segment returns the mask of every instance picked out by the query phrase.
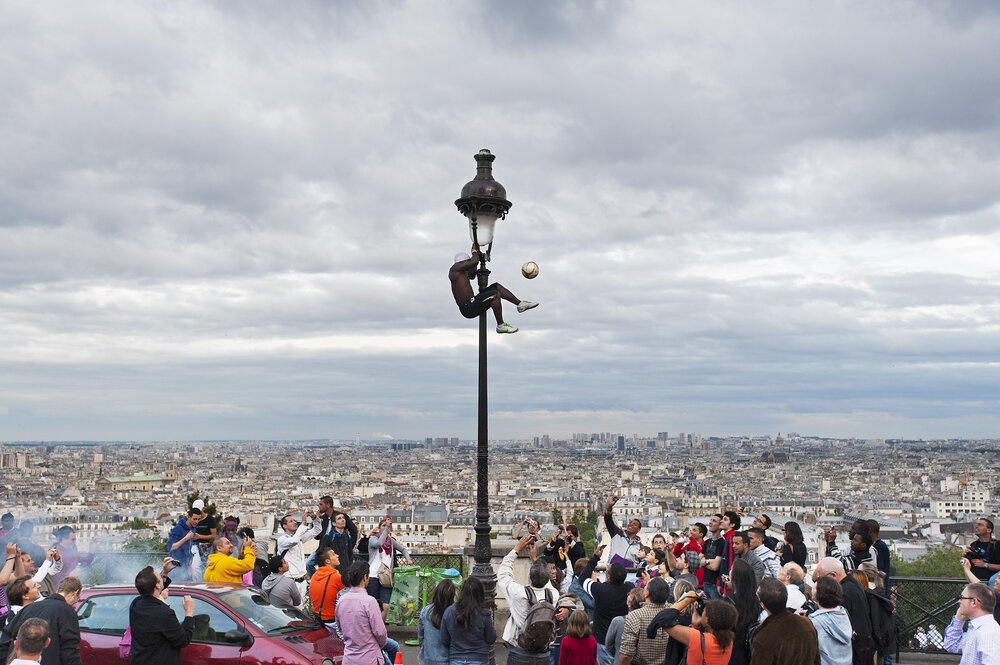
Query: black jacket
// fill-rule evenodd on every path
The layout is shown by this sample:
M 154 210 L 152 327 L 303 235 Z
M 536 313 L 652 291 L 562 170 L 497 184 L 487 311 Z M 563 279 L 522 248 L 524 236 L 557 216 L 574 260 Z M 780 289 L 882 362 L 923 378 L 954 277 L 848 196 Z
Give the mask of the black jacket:
M 593 628 L 594 635 L 599 644 L 603 644 L 608 629 L 612 619 L 617 616 L 624 616 L 628 613 L 627 600 L 628 593 L 635 588 L 634 584 L 627 582 L 619 584 L 595 581 L 587 585 L 599 559 L 596 553 L 590 560 L 579 576 L 580 583 L 591 595 L 595 601 Z
M 131 665 L 180 665 L 182 661 L 181 650 L 191 642 L 194 628 L 194 617 L 185 617 L 183 623 L 179 623 L 175 613 L 165 602 L 153 596 L 139 596 L 133 600 L 129 612 L 129 624 L 131 632 Z
M 869 600 L 864 589 L 858 581 L 849 575 L 844 577 L 841 583 L 843 599 L 842 603 L 849 616 L 853 631 L 859 639 L 866 640 L 872 638 L 872 631 Z
M 342 575 L 346 574 L 354 558 L 353 549 L 358 540 L 358 530 L 349 515 L 345 513 L 334 512 L 332 520 L 340 514 L 344 514 L 346 522 L 346 528 L 344 534 L 337 533 L 335 526 L 328 534 L 323 534 L 318 549 L 331 548 L 337 553 L 341 564 L 336 568 Z
M 0 640 L 0 662 L 6 662 L 13 647 L 13 642 L 21 625 L 29 618 L 41 618 L 47 621 L 49 625 L 51 642 L 42 652 L 41 665 L 81 665 L 79 621 L 75 610 L 62 595 L 58 594 L 33 602 L 20 611 L 4 628 Z

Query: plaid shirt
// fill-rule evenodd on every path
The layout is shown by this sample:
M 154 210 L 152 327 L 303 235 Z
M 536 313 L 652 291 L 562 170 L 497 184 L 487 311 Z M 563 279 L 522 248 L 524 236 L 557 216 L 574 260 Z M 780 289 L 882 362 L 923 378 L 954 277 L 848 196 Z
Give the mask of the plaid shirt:
M 670 638 L 666 630 L 658 631 L 656 639 L 651 640 L 646 637 L 646 630 L 657 614 L 666 608 L 667 604 L 654 604 L 647 601 L 643 606 L 628 613 L 625 620 L 621 643 L 620 654 L 632 656 L 633 665 L 659 665 L 663 662 L 667 647 Z

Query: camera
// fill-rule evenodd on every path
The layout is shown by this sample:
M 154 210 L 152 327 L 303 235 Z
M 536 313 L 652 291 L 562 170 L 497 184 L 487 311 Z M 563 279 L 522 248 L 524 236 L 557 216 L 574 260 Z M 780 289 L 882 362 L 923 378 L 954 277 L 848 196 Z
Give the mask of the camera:
M 255 538 L 253 529 L 249 527 L 241 527 L 236 533 L 243 538 L 255 539 Z
M 703 614 L 705 610 L 706 601 L 703 593 L 699 593 L 697 597 L 695 603 L 696 601 L 697 610 L 699 614 Z

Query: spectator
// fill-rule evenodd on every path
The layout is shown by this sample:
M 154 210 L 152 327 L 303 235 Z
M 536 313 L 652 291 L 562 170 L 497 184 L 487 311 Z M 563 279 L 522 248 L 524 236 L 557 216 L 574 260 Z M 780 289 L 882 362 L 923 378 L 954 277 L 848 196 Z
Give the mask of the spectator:
M 613 617 L 626 615 L 628 611 L 627 598 L 630 590 L 636 587 L 626 580 L 627 574 L 625 567 L 619 563 L 612 563 L 607 567 L 605 583 L 597 580 L 594 570 L 603 552 L 604 546 L 599 546 L 580 576 L 584 588 L 595 600 L 595 616 L 593 624 L 594 637 L 597 641 L 597 656 L 599 665 L 612 665 L 613 659 L 605 646 L 606 633 Z
M 658 533 L 653 536 L 651 543 L 651 547 L 653 550 L 664 551 L 664 553 L 667 549 L 667 542 L 665 537 L 662 533 Z
M 766 574 L 766 570 L 764 564 L 751 549 L 750 544 L 750 540 L 747 532 L 739 532 L 733 535 L 731 547 L 732 551 L 733 561 L 742 560 L 749 564 L 753 571 L 756 579 L 755 587 Z
M 231 557 L 234 547 L 231 541 L 223 535 L 215 539 L 215 551 L 210 557 L 204 573 L 204 580 L 208 582 L 225 582 L 241 584 L 243 575 L 253 570 L 256 559 L 254 552 L 254 542 L 252 538 L 244 538 L 244 555 L 241 560 Z
M 303 548 L 305 542 L 319 535 L 321 528 L 321 524 L 313 511 L 303 511 L 301 524 L 295 520 L 293 514 L 286 514 L 280 521 L 281 532 L 277 539 L 276 552 L 282 555 L 287 565 L 287 570 L 283 573 L 297 586 L 300 598 L 304 598 L 307 592 L 307 573 Z
M 629 521 L 624 531 L 616 524 L 613 518 L 613 509 L 619 498 L 613 496 L 606 506 L 606 510 L 603 516 L 606 528 L 611 538 L 609 549 L 609 563 L 613 562 L 616 557 L 631 561 L 634 567 L 639 561 L 639 549 L 642 543 L 639 535 L 642 525 L 640 519 L 634 518 Z M 597 637 L 599 646 L 601 642 L 600 636 Z M 600 646 L 599 647 L 599 659 L 600 657 Z
M 302 608 L 302 597 L 299 587 L 293 579 L 287 575 L 289 568 L 288 560 L 281 554 L 276 554 L 268 560 L 269 574 L 262 582 L 261 588 L 266 594 L 271 604 L 280 607 L 287 607 Z
M 81 554 L 77 548 L 77 533 L 73 527 L 66 525 L 53 532 L 57 540 L 55 544 L 63 561 L 62 571 L 52 576 L 56 583 L 67 577 L 80 575 L 83 568 L 88 566 L 93 562 L 97 541 L 91 538 L 88 554 Z
M 992 592 L 993 593 L 995 602 L 994 607 L 994 619 L 1000 623 L 1000 576 L 994 576 Z M 970 583 L 975 583 L 979 581 L 972 569 L 971 562 L 967 559 L 963 558 L 961 562 L 966 576 Z
M 616 665 L 620 664 L 620 652 L 621 640 L 624 628 L 625 620 L 628 615 L 614 617 L 609 625 L 605 638 L 605 646 L 608 651 L 615 659 Z M 629 593 L 627 597 L 627 605 L 629 613 L 641 607 L 647 598 L 647 589 L 634 588 Z
M 0 662 L 6 662 L 10 653 L 13 642 L 21 626 L 26 621 L 33 618 L 42 618 L 48 623 L 50 631 L 50 642 L 43 650 L 41 660 L 42 665 L 81 665 L 79 621 L 74 607 L 83 588 L 78 577 L 65 577 L 58 583 L 56 595 L 36 601 L 25 607 L 4 627 L 0 643 Z
M 929 624 L 927 634 L 929 645 L 934 648 L 939 649 L 945 649 L 945 642 L 944 638 L 938 629 L 937 629 L 935 624 Z
M 204 513 L 204 517 L 200 519 L 195 529 L 195 534 L 193 538 L 199 549 L 199 553 L 202 559 L 207 559 L 213 551 L 213 544 L 218 536 L 217 529 L 217 522 L 215 516 L 206 512 L 204 500 L 200 499 L 196 499 L 192 504 L 192 508 L 196 509 Z
M 563 593 L 555 604 L 556 609 L 555 618 L 555 631 L 549 651 L 549 665 L 558 665 L 562 641 L 565 637 L 568 623 L 568 619 L 572 612 L 579 610 L 584 610 L 582 604 L 574 594 L 568 593 Z
M 332 527 L 328 533 L 323 534 L 320 543 L 320 548 L 333 549 L 338 555 L 340 563 L 338 569 L 343 576 L 353 562 L 353 552 L 355 544 L 358 539 L 358 530 L 354 523 L 346 513 L 336 511 L 331 519 Z
M 345 588 L 339 569 L 339 555 L 334 550 L 326 549 L 317 553 L 316 560 L 319 565 L 310 581 L 309 588 L 311 603 L 315 616 L 328 625 L 335 623 L 337 601 L 340 590 Z
M 691 557 L 687 557 L 689 565 L 689 571 L 693 573 L 697 580 L 697 587 L 702 589 L 703 585 L 704 571 L 701 567 L 700 561 L 700 557 L 704 547 L 706 537 L 708 533 L 708 527 L 704 524 L 699 522 L 692 525 L 689 531 L 690 536 L 687 545 L 683 548 L 683 552 L 693 552 L 700 556 L 695 557 L 699 560 L 698 565 L 694 565 L 694 561 Z
M 21 626 L 13 643 L 13 648 L 15 657 L 10 665 L 35 665 L 41 661 L 43 651 L 50 644 L 49 629 L 48 623 L 43 619 L 39 618 L 33 618 L 28 620 Z
M 182 597 L 182 606 L 185 614 L 183 622 L 179 622 L 175 613 L 165 601 L 168 595 L 167 589 L 170 579 L 164 577 L 148 565 L 136 575 L 135 584 L 139 596 L 132 601 L 129 610 L 129 627 L 131 635 L 131 665 L 182 665 L 182 649 L 190 643 L 194 629 L 194 600 L 189 596 Z
M 368 563 L 361 561 L 353 563 L 348 570 L 346 579 L 349 589 L 336 604 L 335 613 L 336 625 L 344 641 L 344 652 L 342 665 L 381 665 L 385 659 L 382 649 L 390 644 L 378 602 L 367 593 L 368 573 Z
M 579 533 L 577 527 L 573 524 L 557 525 L 555 534 L 545 546 L 544 551 L 545 556 L 559 567 L 564 568 L 567 561 L 574 562 L 581 558 L 585 557 L 585 547 L 579 540 Z
M 876 583 L 876 585 L 884 596 L 889 597 L 891 584 L 891 571 L 892 567 L 890 553 L 888 546 L 880 537 L 880 524 L 875 520 L 870 518 L 867 522 L 873 542 L 872 548 L 874 551 L 874 562 L 880 574 L 882 584 Z M 868 577 L 872 577 L 870 573 Z
M 788 563 L 793 562 L 797 564 L 804 569 L 806 565 L 807 555 L 807 549 L 804 543 L 804 538 L 799 524 L 794 521 L 788 521 L 784 524 L 783 537 L 784 543 L 781 547 L 779 553 L 779 560 L 782 566 Z
M 7 538 L 15 533 L 15 516 L 10 512 L 6 512 L 0 518 L 0 542 L 7 542 Z
M 690 627 L 678 624 L 679 612 L 695 601 L 697 597 L 696 592 L 691 592 L 655 619 L 646 633 L 650 639 L 661 626 L 666 627 L 670 637 L 688 648 L 687 657 L 687 665 L 726 665 L 731 662 L 730 658 L 734 644 L 733 628 L 737 619 L 737 612 L 732 603 L 721 599 L 711 600 L 706 603 L 704 611 L 694 610 Z
M 830 577 L 822 577 L 817 580 L 815 588 L 815 601 L 819 608 L 808 615 L 817 632 L 821 665 L 852 665 L 852 629 L 850 619 L 846 611 L 842 606 L 842 590 L 840 584 Z
M 771 518 L 764 513 L 760 513 L 752 522 L 752 528 L 760 529 L 764 534 L 762 543 L 772 551 L 777 551 L 778 540 L 766 534 L 772 524 Z
M 29 520 L 23 520 L 17 528 L 14 535 L 8 537 L 8 542 L 14 542 L 21 551 L 28 553 L 34 561 L 39 562 L 45 558 L 45 550 L 34 542 L 33 537 L 34 523 Z
M 654 639 L 645 638 L 645 632 L 656 616 L 665 609 L 670 598 L 670 587 L 667 581 L 661 577 L 655 577 L 649 581 L 646 587 L 647 602 L 637 609 L 630 611 L 625 618 L 619 654 L 619 665 L 661 665 L 671 636 L 659 631 Z
M 445 610 L 440 630 L 440 640 L 442 645 L 448 647 L 451 665 L 488 665 L 491 645 L 496 641 L 497 635 L 493 622 L 492 615 L 485 601 L 484 587 L 478 578 L 469 576 L 462 584 L 459 590 L 457 601 Z
M 750 665 L 820 665 L 821 661 L 818 645 L 817 630 L 809 619 L 798 615 L 786 607 L 787 599 L 787 592 L 783 584 L 773 577 L 766 577 L 761 580 L 757 593 L 767 616 L 753 634 Z
M 725 542 L 724 558 L 722 572 L 729 573 L 738 555 L 733 553 L 733 541 L 735 534 L 740 527 L 741 519 L 739 515 L 734 511 L 725 511 L 720 522 L 720 526 Z
M 403 555 L 406 564 L 412 564 L 410 557 L 410 551 L 391 537 L 392 521 L 391 516 L 387 516 L 379 524 L 378 528 L 371 533 L 368 546 L 369 572 L 368 593 L 381 603 L 383 621 L 386 617 L 393 588 L 391 584 L 387 585 L 382 585 L 382 565 L 388 569 L 390 579 L 395 565 L 395 553 L 399 552 Z
M 781 567 L 777 554 L 764 543 L 765 534 L 762 529 L 755 527 L 747 531 L 752 552 L 763 564 L 766 575 L 776 579 Z
M 1000 656 L 1000 626 L 994 618 L 995 598 L 990 589 L 983 583 L 974 583 L 965 587 L 960 597 L 958 608 L 954 617 L 946 629 L 945 648 L 949 653 L 962 653 L 960 665 L 996 662 Z
M 518 541 L 521 537 L 521 532 L 523 528 L 527 528 L 528 534 L 535 537 L 536 542 L 542 539 L 540 533 L 542 525 L 540 521 L 530 517 L 525 517 L 522 521 L 516 524 L 512 531 L 512 538 Z
M 508 649 L 507 665 L 545 665 L 550 657 L 548 653 L 532 653 L 518 647 L 517 639 L 523 627 L 530 605 L 527 587 L 515 581 L 513 575 L 513 563 L 519 553 L 534 546 L 532 535 L 526 535 L 520 539 L 512 550 L 504 558 L 497 571 L 497 590 L 507 601 L 510 612 L 510 617 L 503 632 L 502 638 Z M 560 594 L 551 583 L 549 566 L 545 560 L 541 559 L 532 563 L 529 572 L 529 581 L 532 597 L 540 600 L 544 597 L 554 604 Z
M 8 615 L 4 620 L 8 621 L 24 607 L 41 598 L 38 584 L 28 575 L 24 575 L 17 578 L 7 586 L 7 597 L 9 602 Z
M 418 658 L 421 665 L 449 665 L 450 661 L 449 648 L 441 643 L 440 632 L 444 613 L 454 603 L 455 593 L 455 588 L 452 580 L 441 580 L 436 587 L 432 596 L 432 601 L 421 610 L 418 623 L 418 638 L 420 649 Z
M 826 551 L 827 557 L 840 559 L 846 571 L 856 570 L 863 562 L 872 560 L 871 548 L 872 544 L 872 539 L 865 523 L 865 530 L 851 530 L 850 552 L 842 553 L 836 543 L 836 531 L 834 527 L 830 528 L 825 536 L 827 542 Z
M 320 534 L 314 537 L 319 543 L 316 550 L 310 555 L 306 561 L 306 572 L 307 578 L 312 576 L 317 566 L 315 560 L 323 541 L 333 531 L 333 516 L 335 511 L 333 505 L 333 498 L 330 496 L 324 496 L 319 498 L 317 516 L 320 521 Z
M 852 643 L 853 663 L 873 663 L 875 648 L 871 627 L 870 606 L 865 591 L 855 579 L 847 575 L 843 564 L 838 558 L 826 557 L 819 561 L 814 575 L 817 580 L 823 577 L 831 577 L 841 585 L 842 595 L 842 603 L 850 619 L 854 636 Z
M 566 635 L 562 642 L 559 658 L 559 665 L 596 665 L 597 649 L 597 643 L 592 633 L 590 624 L 587 619 L 586 613 L 580 610 L 576 610 L 568 617 L 566 629 Z
M 687 647 L 671 637 L 668 643 L 666 654 L 664 661 L 664 665 L 679 665 L 686 661 L 687 653 Z M 672 595 L 674 603 L 678 602 L 688 593 L 696 590 L 690 582 L 684 580 L 680 580 L 675 583 L 672 590 Z M 691 604 L 680 610 L 677 620 L 677 625 L 690 626 L 695 605 Z
M 986 582 L 995 572 L 1000 571 L 1000 543 L 993 539 L 994 524 L 990 519 L 980 518 L 975 521 L 973 527 L 976 539 L 965 550 L 963 556 L 970 561 L 972 571 L 979 581 Z
M 754 572 L 749 563 L 743 560 L 736 560 L 729 576 L 728 597 L 733 603 L 737 611 L 737 620 L 734 626 L 735 638 L 730 661 L 731 665 L 746 665 L 749 661 L 750 655 L 747 648 L 748 644 L 748 636 L 752 628 L 758 621 L 761 609 L 757 593 L 758 581 Z
M 198 546 L 194 545 L 197 524 L 206 516 L 197 508 L 191 508 L 185 517 L 181 517 L 170 532 L 167 544 L 167 550 L 171 557 L 180 564 L 176 569 L 175 576 L 178 581 L 193 579 L 193 571 L 194 549 Z
M 722 569 L 725 553 L 726 542 L 721 533 L 721 521 L 724 515 L 716 514 L 710 518 L 708 525 L 708 537 L 704 540 L 701 557 L 703 574 L 703 587 L 707 600 L 720 597 L 718 586 L 722 573 L 727 572 Z
M 584 590 L 580 576 L 587 563 L 587 559 L 583 558 L 575 559 L 571 582 L 567 592 L 576 596 L 582 604 L 584 609 L 591 621 L 593 620 L 594 600 L 592 596 Z
M 5 587 L 15 579 L 25 574 L 24 565 L 24 561 L 18 548 L 13 542 L 8 542 L 4 545 L 7 555 L 5 562 L 0 570 L 0 610 L 7 608 L 10 604 L 6 596 Z
M 805 572 L 797 563 L 791 562 L 781 567 L 777 579 L 785 585 L 788 596 L 787 607 L 795 610 L 799 610 L 806 604 L 807 600 L 800 588 L 804 584 Z

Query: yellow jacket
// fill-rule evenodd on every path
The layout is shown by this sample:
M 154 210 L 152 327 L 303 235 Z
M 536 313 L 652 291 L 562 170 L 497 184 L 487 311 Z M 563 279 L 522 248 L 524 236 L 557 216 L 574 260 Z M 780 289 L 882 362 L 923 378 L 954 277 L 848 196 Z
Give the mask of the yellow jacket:
M 243 560 L 217 552 L 209 556 L 209 561 L 204 573 L 204 580 L 208 582 L 221 582 L 242 583 L 242 575 L 253 570 L 255 562 L 255 556 L 252 548 L 248 546 L 244 551 L 244 556 Z

